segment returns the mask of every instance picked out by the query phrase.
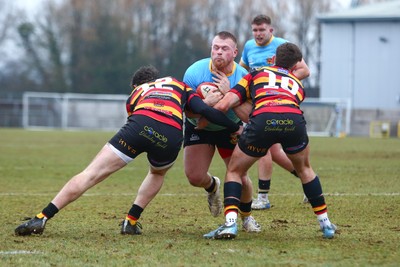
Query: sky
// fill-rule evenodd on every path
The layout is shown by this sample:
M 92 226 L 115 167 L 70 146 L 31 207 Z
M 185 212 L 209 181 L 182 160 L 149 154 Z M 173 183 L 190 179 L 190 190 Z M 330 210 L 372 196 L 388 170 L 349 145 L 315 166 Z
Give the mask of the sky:
M 44 0 L 14 0 L 14 2 L 17 6 L 22 8 L 28 11 L 29 10 L 34 10 L 38 7 L 40 3 L 46 1 Z M 342 7 L 346 8 L 350 6 L 351 0 L 336 0 L 341 3 Z M 58 0 L 51 0 L 54 1 L 60 1 Z
M 14 0 L 14 4 L 19 8 L 21 8 L 27 11 L 28 14 L 31 11 L 35 11 L 40 5 L 45 0 Z

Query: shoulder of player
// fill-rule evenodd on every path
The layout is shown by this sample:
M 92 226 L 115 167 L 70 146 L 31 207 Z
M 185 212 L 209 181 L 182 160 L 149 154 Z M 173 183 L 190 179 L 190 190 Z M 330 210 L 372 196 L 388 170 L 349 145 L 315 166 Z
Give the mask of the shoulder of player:
M 195 62 L 187 68 L 187 69 L 185 74 L 189 72 L 196 72 L 200 70 L 200 69 L 207 68 L 208 70 L 208 65 L 210 64 L 211 58 L 203 58 L 205 59 L 201 59 Z
M 243 47 L 243 50 L 249 50 L 253 49 L 253 48 L 258 46 L 255 40 L 256 39 L 251 39 L 247 41 L 246 41 Z
M 201 77 L 206 76 L 211 74 L 209 67 L 211 60 L 210 58 L 206 58 L 204 59 L 198 60 L 188 67 L 184 74 L 183 81 L 193 86 L 191 83 L 195 80 L 201 79 Z
M 281 44 L 288 42 L 289 42 L 289 41 L 283 38 L 274 36 L 274 39 L 271 41 L 273 42 L 280 45 Z

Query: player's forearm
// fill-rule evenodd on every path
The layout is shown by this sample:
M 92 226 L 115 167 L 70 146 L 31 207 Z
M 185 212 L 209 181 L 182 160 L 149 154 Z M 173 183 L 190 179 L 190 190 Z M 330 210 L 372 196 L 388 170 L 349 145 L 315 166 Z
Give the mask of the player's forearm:
M 251 113 L 252 107 L 251 103 L 247 102 L 246 102 L 241 105 L 234 108 L 233 109 L 235 113 L 242 121 L 247 123 L 249 119 L 249 114 Z
M 236 95 L 230 92 L 228 92 L 214 107 L 214 108 L 224 112 L 226 113 L 229 109 L 239 104 L 239 97 Z

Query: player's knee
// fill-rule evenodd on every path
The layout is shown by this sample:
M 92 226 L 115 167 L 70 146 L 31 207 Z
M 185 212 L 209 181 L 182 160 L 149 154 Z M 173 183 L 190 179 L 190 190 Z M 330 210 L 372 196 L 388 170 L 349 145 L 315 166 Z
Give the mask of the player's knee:
M 187 173 L 186 175 L 189 182 L 192 186 L 201 187 L 203 186 L 204 180 L 207 180 L 204 178 L 208 178 L 207 174 L 190 173 L 190 174 Z

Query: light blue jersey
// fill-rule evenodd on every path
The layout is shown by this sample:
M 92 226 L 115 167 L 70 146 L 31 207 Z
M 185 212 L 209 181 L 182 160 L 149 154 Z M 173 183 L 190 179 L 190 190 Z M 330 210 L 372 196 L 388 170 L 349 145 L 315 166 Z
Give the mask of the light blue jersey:
M 211 58 L 205 58 L 194 63 L 187 69 L 184 75 L 183 80 L 185 83 L 195 90 L 201 83 L 206 82 L 215 82 L 212 78 L 211 65 Z M 245 69 L 235 62 L 232 72 L 233 73 L 227 74 L 230 84 L 231 88 L 238 83 L 243 76 L 247 74 L 246 68 Z M 209 124 L 204 130 L 212 131 L 216 131 L 221 130 L 226 128 L 209 122 Z M 234 122 L 239 122 L 240 120 L 232 110 L 229 110 L 226 115 Z M 197 125 L 197 119 L 188 118 L 188 121 L 194 125 Z
M 242 55 L 241 61 L 252 70 L 265 66 L 271 66 L 275 64 L 275 58 L 277 47 L 282 44 L 288 42 L 287 40 L 278 37 L 272 36 L 270 42 L 263 46 L 259 46 L 254 39 L 248 40 L 245 44 Z

